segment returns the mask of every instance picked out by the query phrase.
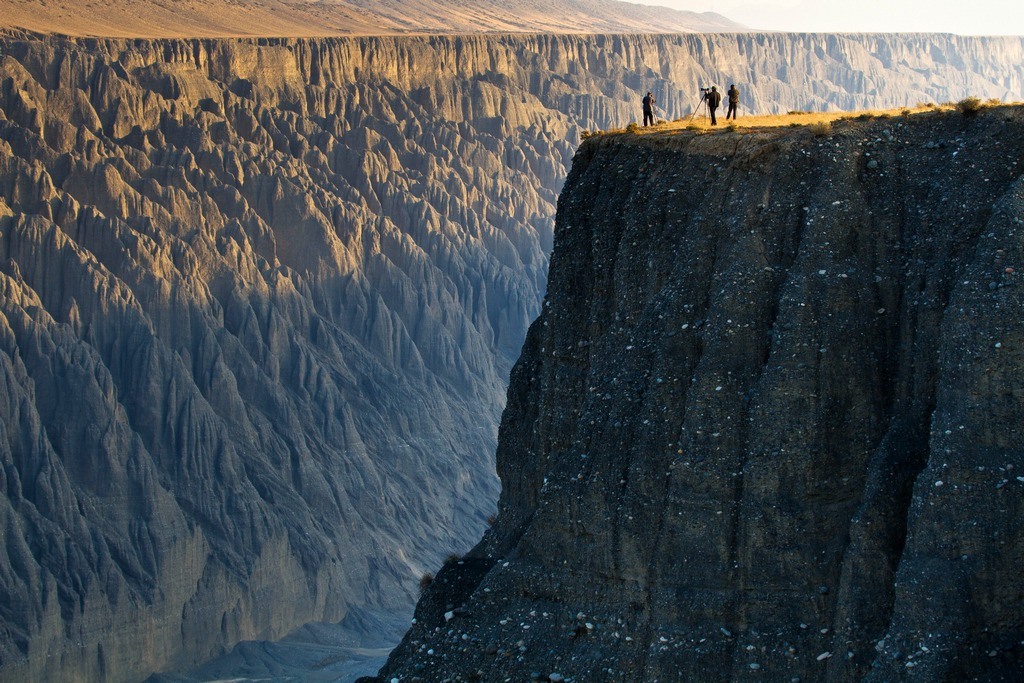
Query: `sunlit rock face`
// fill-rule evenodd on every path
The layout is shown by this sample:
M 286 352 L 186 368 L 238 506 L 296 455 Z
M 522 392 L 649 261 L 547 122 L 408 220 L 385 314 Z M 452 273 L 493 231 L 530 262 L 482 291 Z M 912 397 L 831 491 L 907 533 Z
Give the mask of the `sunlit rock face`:
M 684 11 L 659 6 L 613 0 L 413 0 L 374 2 L 366 0 L 332 0 L 328 2 L 311 2 L 307 0 L 248 0 L 241 5 L 233 0 L 189 0 L 186 5 L 155 0 L 123 0 L 119 2 L 85 5 L 77 0 L 0 0 L 0 28 L 66 35 L 141 38 L 205 38 L 339 36 L 434 34 L 460 35 L 480 33 L 677 33 L 742 31 L 745 27 L 717 13 Z
M 0 421 L 0 522 L 0 680 L 137 680 L 152 671 L 189 668 L 247 638 L 273 639 L 308 621 L 338 621 L 355 608 L 408 610 L 420 575 L 479 538 L 499 493 L 492 460 L 508 372 L 541 305 L 551 244 L 555 203 L 581 130 L 621 126 L 635 118 L 641 92 L 654 88 L 666 118 L 688 115 L 697 83 L 758 80 L 745 89 L 745 106 L 774 110 L 835 106 L 896 105 L 972 94 L 1021 98 L 1021 41 L 916 36 L 794 37 L 776 36 L 492 37 L 229 41 L 75 41 L 10 35 L 0 43 Z
M 380 676 L 382 681 L 505 680 L 723 681 L 738 680 L 891 681 L 1017 681 L 1024 672 L 1020 571 L 1024 556 L 1024 477 L 1022 363 L 1024 288 L 1019 264 L 1024 256 L 1024 107 L 841 122 L 828 131 L 596 136 L 581 146 L 560 201 L 544 312 L 532 327 L 512 377 L 499 439 L 498 466 L 503 485 L 498 520 L 471 554 L 445 565 L 417 606 L 415 624 Z

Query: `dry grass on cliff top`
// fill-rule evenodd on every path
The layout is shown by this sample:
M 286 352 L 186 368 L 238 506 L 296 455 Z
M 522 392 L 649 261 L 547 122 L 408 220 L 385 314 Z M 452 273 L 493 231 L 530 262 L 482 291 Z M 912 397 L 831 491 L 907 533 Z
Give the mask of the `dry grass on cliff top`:
M 993 100 L 983 102 L 977 98 L 970 97 L 955 103 L 935 104 L 921 104 L 914 107 L 885 110 L 865 110 L 849 112 L 791 112 L 779 115 L 768 115 L 740 116 L 735 120 L 725 121 L 723 114 L 718 115 L 718 126 L 711 126 L 709 118 L 701 114 L 651 126 L 643 127 L 632 124 L 625 129 L 598 131 L 594 134 L 612 134 L 631 133 L 641 136 L 689 131 L 697 133 L 711 133 L 734 132 L 748 133 L 788 127 L 806 129 L 817 135 L 827 135 L 834 122 L 844 120 L 870 120 L 912 116 L 938 112 L 959 112 L 970 115 L 984 108 L 990 108 L 1007 104 Z

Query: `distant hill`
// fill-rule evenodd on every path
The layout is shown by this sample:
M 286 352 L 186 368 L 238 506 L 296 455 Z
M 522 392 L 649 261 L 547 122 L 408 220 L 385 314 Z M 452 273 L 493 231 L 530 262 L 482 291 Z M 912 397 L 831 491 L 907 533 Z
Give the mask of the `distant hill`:
M 595 33 L 669 33 L 743 31 L 745 27 L 714 12 L 696 13 L 608 0 L 330 0 L 322 3 L 304 0 L 254 0 L 243 4 L 229 0 L 127 0 L 115 3 L 88 3 L 77 0 L 0 0 L 0 28 L 81 36 L 165 38 L 182 37 L 294 37 L 364 35 L 486 33 L 496 32 Z

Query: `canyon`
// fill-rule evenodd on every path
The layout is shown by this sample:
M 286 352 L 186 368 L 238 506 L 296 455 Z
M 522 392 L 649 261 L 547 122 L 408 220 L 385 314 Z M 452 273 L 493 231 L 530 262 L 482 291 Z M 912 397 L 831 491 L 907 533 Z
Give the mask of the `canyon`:
M 640 94 L 654 89 L 666 120 L 690 115 L 699 83 L 745 83 L 742 112 L 892 106 L 963 98 L 1024 99 L 1024 39 L 913 35 L 523 35 L 221 40 L 74 39 L 10 30 L 0 40 L 0 375 L 0 491 L 0 680 L 139 680 L 157 671 L 186 671 L 246 640 L 279 638 L 309 622 L 346 622 L 365 630 L 368 613 L 408 614 L 422 575 L 468 549 L 492 523 L 499 487 L 494 458 L 507 378 L 545 293 L 557 198 L 583 132 L 624 126 L 637 118 Z M 508 493 L 490 536 L 509 546 L 532 503 L 517 513 Z M 526 498 L 542 470 L 514 475 L 503 462 L 501 476 Z M 631 160 L 623 170 L 622 193 L 637 182 Z M 511 417 L 524 389 L 513 382 Z

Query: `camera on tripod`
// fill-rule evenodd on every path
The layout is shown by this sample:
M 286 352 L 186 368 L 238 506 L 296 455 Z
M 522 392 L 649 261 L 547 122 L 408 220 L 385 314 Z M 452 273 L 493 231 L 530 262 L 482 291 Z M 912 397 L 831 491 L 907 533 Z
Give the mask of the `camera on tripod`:
M 700 109 L 704 108 L 705 112 L 713 114 L 713 112 L 709 112 L 710 106 L 708 105 L 716 100 L 710 96 L 713 94 L 717 95 L 717 91 L 713 91 L 713 86 L 704 87 L 698 85 L 701 95 L 699 100 L 690 117 L 691 122 Z

